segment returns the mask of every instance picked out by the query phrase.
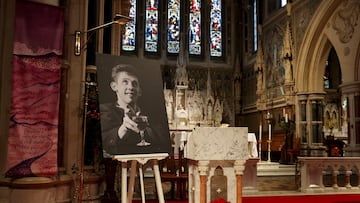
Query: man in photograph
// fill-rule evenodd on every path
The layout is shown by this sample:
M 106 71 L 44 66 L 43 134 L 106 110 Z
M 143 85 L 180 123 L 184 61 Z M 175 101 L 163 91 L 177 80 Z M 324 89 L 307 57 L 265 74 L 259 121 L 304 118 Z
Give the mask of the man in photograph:
M 167 135 L 161 135 L 152 128 L 150 123 L 151 121 L 149 116 L 144 113 L 138 104 L 138 100 L 142 93 L 141 85 L 137 71 L 132 65 L 126 64 L 120 64 L 113 67 L 111 71 L 110 89 L 116 94 L 116 101 L 100 104 L 102 136 L 102 143 L 104 155 L 105 156 L 131 154 L 142 154 L 166 152 L 168 147 L 163 148 L 165 142 L 161 141 L 165 139 L 160 136 L 169 136 Z

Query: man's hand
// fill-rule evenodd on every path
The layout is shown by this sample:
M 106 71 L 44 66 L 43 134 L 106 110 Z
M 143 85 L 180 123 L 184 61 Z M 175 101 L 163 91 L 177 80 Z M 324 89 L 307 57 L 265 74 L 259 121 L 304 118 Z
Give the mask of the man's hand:
M 125 115 L 123 119 L 123 122 L 118 131 L 118 135 L 121 140 L 129 130 L 136 132 L 134 133 L 139 133 L 140 131 L 136 122 L 131 119 L 130 119 L 128 115 Z

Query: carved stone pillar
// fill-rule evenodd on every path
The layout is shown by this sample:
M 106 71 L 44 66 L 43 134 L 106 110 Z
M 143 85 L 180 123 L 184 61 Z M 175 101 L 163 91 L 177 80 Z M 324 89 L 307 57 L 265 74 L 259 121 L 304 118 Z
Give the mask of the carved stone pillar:
M 206 184 L 208 172 L 209 172 L 209 161 L 199 161 L 198 166 L 199 173 L 200 177 L 200 203 L 206 203 L 206 197 L 207 189 L 206 191 L 207 184 Z
M 323 144 L 324 140 L 322 132 L 318 130 L 323 128 L 323 102 L 325 96 L 323 92 L 315 92 L 310 94 L 298 94 L 298 106 L 296 115 L 300 115 L 297 121 L 297 125 L 296 129 L 300 129 L 297 132 L 301 138 L 301 147 L 300 156 L 323 157 L 327 156 L 326 152 L 326 148 Z
M 340 86 L 342 97 L 343 109 L 345 105 L 347 115 L 344 115 L 348 118 L 341 118 L 347 121 L 344 127 L 348 127 L 348 132 L 347 130 L 349 143 L 345 150 L 345 156 L 349 156 L 354 157 L 360 156 L 360 122 L 358 121 L 360 117 L 360 109 L 359 111 L 360 106 L 358 105 L 360 102 L 360 82 L 354 82 L 350 83 L 347 83 Z
M 345 187 L 349 189 L 351 189 L 352 185 L 351 187 L 350 177 L 352 173 L 352 171 L 351 170 L 347 170 L 346 173 L 346 183 Z
M 334 170 L 332 175 L 333 177 L 333 183 L 332 187 L 336 189 L 337 188 L 339 187 L 337 182 L 337 178 L 339 174 L 339 171 L 335 170 Z
M 236 203 L 242 203 L 242 178 L 245 167 L 245 164 L 246 160 L 236 160 L 234 163 L 234 169 L 236 177 L 236 188 L 237 194 L 236 199 Z

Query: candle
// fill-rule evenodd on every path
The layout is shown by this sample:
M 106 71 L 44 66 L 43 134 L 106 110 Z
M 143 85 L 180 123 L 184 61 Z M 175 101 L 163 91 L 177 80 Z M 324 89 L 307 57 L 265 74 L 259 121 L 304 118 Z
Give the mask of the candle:
M 269 124 L 269 140 L 271 140 L 271 124 Z
M 283 109 L 283 117 L 285 117 L 286 113 L 286 109 L 284 107 Z
M 285 117 L 285 122 L 288 123 L 288 114 L 286 112 Z
M 262 140 L 262 125 L 260 123 L 259 128 L 259 140 Z

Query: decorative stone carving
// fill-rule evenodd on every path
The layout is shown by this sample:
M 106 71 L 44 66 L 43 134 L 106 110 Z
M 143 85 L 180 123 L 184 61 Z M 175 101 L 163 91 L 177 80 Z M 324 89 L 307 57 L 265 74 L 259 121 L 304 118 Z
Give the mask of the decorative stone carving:
M 339 115 L 339 110 L 336 104 L 334 103 L 329 103 L 325 105 L 324 112 L 324 125 L 323 129 L 325 137 L 326 136 L 331 135 L 338 136 L 337 134 L 341 133 L 341 131 L 339 129 L 339 124 L 340 120 Z
M 188 100 L 189 118 L 191 122 L 196 123 L 194 124 L 198 123 L 203 120 L 204 108 L 203 100 L 201 97 L 200 93 L 196 88 L 193 93 L 194 94 L 190 96 Z
M 170 130 L 190 130 L 197 126 L 208 126 L 215 127 L 220 126 L 222 121 L 226 120 L 230 124 L 234 123 L 233 111 L 234 77 L 233 71 L 230 69 L 225 70 L 222 68 L 210 68 L 206 69 L 202 67 L 196 67 L 187 68 L 188 58 L 188 53 L 181 42 L 180 50 L 175 70 L 172 65 L 163 65 L 163 76 L 165 82 L 164 89 L 164 93 L 169 126 Z M 238 90 L 242 81 L 238 78 Z M 240 92 L 237 96 L 240 102 Z M 212 77 L 216 78 L 212 83 Z M 240 67 L 239 62 L 237 65 Z M 206 70 L 207 72 L 207 79 L 206 76 Z
M 214 118 L 215 126 L 220 126 L 222 120 L 223 106 L 223 105 L 219 100 L 218 98 L 215 102 L 214 111 Z
M 225 200 L 227 200 L 227 178 L 224 174 L 223 170 L 219 165 L 215 170 L 213 175 L 210 180 L 210 198 L 211 200 L 215 200 L 221 198 Z
M 247 128 L 239 127 L 218 128 L 216 127 L 200 127 L 194 129 L 191 136 L 189 136 L 187 144 L 187 152 L 186 157 L 190 159 L 197 160 L 233 160 L 242 159 L 246 160 L 249 156 L 248 147 L 248 135 Z
M 240 62 L 239 55 L 237 55 L 234 70 L 235 68 L 234 79 L 234 89 L 235 99 L 234 97 L 235 103 L 235 113 L 238 114 L 241 112 L 241 107 L 240 103 L 241 99 L 241 85 L 242 75 L 240 71 Z
M 258 25 L 258 33 L 259 37 L 258 48 L 256 59 L 256 61 L 254 65 L 254 70 L 257 74 L 257 95 L 262 94 L 262 92 L 264 88 L 263 83 L 264 85 L 264 80 L 263 71 L 265 67 L 264 61 L 264 57 L 262 39 L 262 26 L 260 25 Z
M 174 77 L 183 77 L 183 79 L 179 79 L 175 78 L 176 83 L 175 90 L 169 89 L 164 88 L 164 91 L 166 107 L 170 129 L 176 129 L 180 127 L 182 129 L 191 129 L 194 127 L 199 125 L 204 126 L 220 126 L 223 119 L 223 114 L 224 110 L 222 97 L 218 97 L 217 96 L 215 100 L 214 94 L 212 90 L 210 71 L 208 71 L 208 76 L 205 89 L 199 90 L 197 86 L 192 90 L 188 88 L 190 87 L 182 84 L 188 84 L 184 78 L 184 74 L 176 74 L 179 73 L 183 73 L 187 70 L 183 71 L 177 71 Z M 178 66 L 178 69 L 182 69 L 183 67 Z
M 357 1 L 349 1 L 352 3 L 347 3 L 350 2 L 346 0 L 344 4 L 343 2 L 344 8 L 336 12 L 332 20 L 332 25 L 334 30 L 336 30 L 336 31 L 339 36 L 339 40 L 343 43 L 347 43 L 351 40 L 353 36 L 355 31 L 355 27 L 357 26 L 358 22 L 358 18 L 360 14 L 360 3 Z
M 184 34 L 181 34 L 181 39 L 182 43 L 180 45 L 180 52 L 177 61 L 177 66 L 176 71 L 175 82 L 177 86 L 181 86 L 185 88 L 187 88 L 189 83 L 188 76 L 186 69 L 187 61 L 188 61 L 186 56 L 188 55 L 184 53 L 184 38 L 185 40 Z
M 191 160 L 189 163 L 189 188 L 193 188 L 189 192 L 189 202 L 210 202 L 217 198 L 221 197 L 230 202 L 240 202 L 236 200 L 242 198 L 242 184 L 241 180 L 245 166 L 245 163 L 248 158 L 248 153 L 247 146 L 248 140 L 247 135 L 248 131 L 247 128 L 241 127 L 230 127 L 226 128 L 208 127 L 199 127 L 194 129 L 191 135 L 188 139 L 185 149 L 185 157 Z M 207 179 L 211 176 L 210 180 Z M 221 170 L 219 173 L 219 167 Z
M 236 175 L 243 175 L 243 173 L 245 169 L 245 165 L 246 161 L 244 160 L 236 160 L 234 163 L 234 170 Z
M 164 89 L 164 93 L 166 105 L 166 109 L 168 121 L 170 123 L 172 123 L 173 119 L 173 100 L 174 102 L 172 91 L 165 88 Z
M 288 12 L 288 14 L 287 12 L 288 18 L 285 30 L 283 41 L 283 46 L 282 53 L 281 53 L 284 65 L 285 73 L 285 85 L 289 83 L 293 82 L 293 69 L 292 71 L 293 45 L 292 32 L 290 23 L 291 9 L 291 3 L 288 3 L 286 7 Z

